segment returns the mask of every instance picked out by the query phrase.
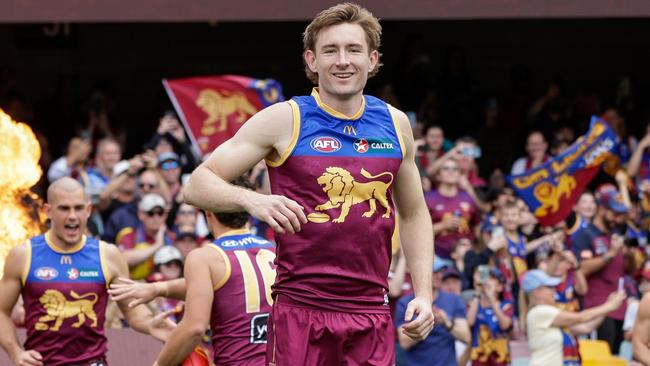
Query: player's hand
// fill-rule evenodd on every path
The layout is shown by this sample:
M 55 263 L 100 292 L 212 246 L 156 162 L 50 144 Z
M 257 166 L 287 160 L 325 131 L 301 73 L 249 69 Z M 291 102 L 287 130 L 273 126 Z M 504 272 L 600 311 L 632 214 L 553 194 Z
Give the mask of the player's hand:
M 163 312 L 151 318 L 148 325 L 148 330 L 150 335 L 155 338 L 161 341 L 166 342 L 170 335 L 172 331 L 176 328 L 176 324 L 167 318 L 177 312 L 176 308 L 167 311 Z
M 247 197 L 244 207 L 249 214 L 265 222 L 274 230 L 280 234 L 288 233 L 293 234 L 301 230 L 301 224 L 307 223 L 307 219 L 304 213 L 304 208 L 296 202 L 286 197 L 278 195 L 265 195 L 250 191 L 246 191 Z
M 432 309 L 432 303 L 427 298 L 417 297 L 409 302 L 405 314 L 405 319 L 406 323 L 403 324 L 401 328 L 403 333 L 412 339 L 418 341 L 425 339 L 432 330 L 434 323 L 434 317 Z M 416 315 L 415 319 L 412 318 Z
M 139 283 L 127 278 L 119 277 L 112 284 L 111 282 L 108 292 L 114 301 L 132 300 L 128 303 L 128 307 L 132 308 L 136 306 L 150 302 L 157 297 L 157 293 L 155 283 Z
M 34 350 L 22 350 L 17 356 L 14 362 L 17 366 L 44 366 L 42 355 L 38 352 Z

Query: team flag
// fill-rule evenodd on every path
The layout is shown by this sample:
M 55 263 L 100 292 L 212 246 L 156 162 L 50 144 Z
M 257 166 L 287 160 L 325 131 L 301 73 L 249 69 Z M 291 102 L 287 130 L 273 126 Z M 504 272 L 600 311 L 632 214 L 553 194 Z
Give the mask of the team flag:
M 163 84 L 167 93 L 184 125 L 193 144 L 203 155 L 210 153 L 215 148 L 235 134 L 245 121 L 258 111 L 279 101 L 283 101 L 282 88 L 280 83 L 272 79 L 256 79 L 244 76 L 230 75 L 222 75 L 177 79 L 164 79 Z
M 596 117 L 592 117 L 589 130 L 585 135 L 577 139 L 566 151 L 544 164 L 519 175 L 506 177 L 509 183 L 524 200 L 542 225 L 552 225 L 566 218 L 571 211 L 574 204 L 586 187 L 597 173 L 603 163 L 609 156 L 611 151 L 617 143 L 616 135 L 606 122 Z

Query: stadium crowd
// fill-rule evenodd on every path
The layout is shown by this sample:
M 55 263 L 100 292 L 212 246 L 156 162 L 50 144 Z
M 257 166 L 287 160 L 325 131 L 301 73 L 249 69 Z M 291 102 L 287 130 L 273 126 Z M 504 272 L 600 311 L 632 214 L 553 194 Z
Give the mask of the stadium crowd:
M 399 84 L 382 87 L 377 94 L 390 103 L 410 112 L 417 148 L 417 162 L 435 234 L 435 262 L 433 270 L 435 329 L 424 341 L 416 342 L 398 333 L 398 365 L 457 365 L 510 365 L 515 359 L 510 352 L 513 342 L 528 342 L 528 354 L 543 358 L 545 353 L 561 352 L 567 365 L 580 364 L 578 338 L 604 339 L 614 353 L 631 360 L 631 334 L 640 298 L 650 290 L 650 251 L 647 245 L 650 213 L 650 130 L 627 128 L 644 122 L 628 78 L 621 79 L 612 102 L 606 105 L 591 93 L 566 96 L 559 82 L 551 82 L 541 98 L 518 98 L 476 97 L 460 50 L 451 48 L 446 72 L 437 84 L 420 77 L 427 57 L 414 57 L 403 69 L 405 74 Z M 91 235 L 116 245 L 124 256 L 134 280 L 152 282 L 182 278 L 184 260 L 190 251 L 211 239 L 203 212 L 183 202 L 182 189 L 185 178 L 201 161 L 174 111 L 163 112 L 157 127 L 139 154 L 124 156 L 127 131 L 115 129 L 105 105 L 109 97 L 100 93 L 92 96 L 99 107 L 88 111 L 88 120 L 68 142 L 64 153 L 53 160 L 44 142 L 44 163 L 49 183 L 67 175 L 81 181 L 94 206 L 88 226 Z M 571 214 L 557 226 L 541 226 L 525 202 L 506 183 L 505 175 L 519 174 L 552 160 L 586 131 L 590 115 L 602 116 L 620 139 L 610 168 L 600 172 L 578 199 Z M 412 298 L 409 276 L 404 257 L 396 248 L 388 285 L 396 327 L 403 323 L 406 303 Z M 5 92 L 2 108 L 19 119 L 31 115 L 21 99 Z M 245 175 L 259 192 L 270 192 L 263 162 Z M 127 326 L 117 307 L 108 305 L 107 323 L 111 327 Z M 180 301 L 157 299 L 152 306 L 158 313 L 181 306 Z M 273 241 L 273 231 L 261 222 L 251 222 L 256 233 Z M 561 313 L 587 314 L 551 325 L 546 319 L 559 319 Z M 561 349 L 549 349 L 547 337 L 562 336 Z M 514 154 L 522 147 L 526 154 L 519 158 Z M 553 325 L 558 333 L 546 331 Z M 18 310 L 15 322 L 22 322 Z

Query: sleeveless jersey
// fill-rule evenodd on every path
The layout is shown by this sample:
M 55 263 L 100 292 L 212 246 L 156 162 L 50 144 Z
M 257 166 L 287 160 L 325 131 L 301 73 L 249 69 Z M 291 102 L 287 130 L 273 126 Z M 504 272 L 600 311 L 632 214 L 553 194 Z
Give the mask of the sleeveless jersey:
M 108 280 L 105 276 L 106 268 L 103 251 L 98 240 L 83 236 L 78 246 L 70 250 L 64 250 L 52 244 L 49 233 L 32 238 L 28 245 L 28 254 L 23 277 L 22 295 L 24 302 L 27 337 L 24 349 L 34 349 L 42 355 L 44 364 L 50 366 L 67 365 L 65 366 L 88 365 L 90 361 L 102 358 L 107 350 L 107 341 L 104 334 L 105 311 L 108 298 L 106 287 Z
M 364 96 L 361 109 L 353 116 L 348 118 L 320 101 L 318 92 L 315 88 L 311 96 L 294 97 L 289 103 L 293 110 L 294 128 L 291 145 L 278 161 L 267 161 L 272 192 L 290 198 L 303 206 L 309 222 L 302 225 L 300 233 L 277 235 L 277 280 L 273 287 L 274 296 L 281 295 L 308 307 L 350 312 L 389 312 L 387 296 L 387 279 L 391 255 L 391 246 L 397 235 L 395 212 L 392 196 L 394 183 L 403 158 L 403 145 L 398 123 L 394 119 L 386 103 L 372 96 Z
M 212 343 L 214 351 L 214 360 L 216 365 L 238 365 L 245 361 L 254 361 L 259 358 L 259 364 L 263 365 L 265 360 L 266 344 L 267 322 L 273 301 L 271 297 L 271 286 L 276 277 L 273 262 L 275 258 L 275 249 L 272 243 L 245 230 L 236 230 L 225 233 L 208 246 L 214 249 L 223 257 L 226 268 L 226 276 L 215 286 L 211 317 Z

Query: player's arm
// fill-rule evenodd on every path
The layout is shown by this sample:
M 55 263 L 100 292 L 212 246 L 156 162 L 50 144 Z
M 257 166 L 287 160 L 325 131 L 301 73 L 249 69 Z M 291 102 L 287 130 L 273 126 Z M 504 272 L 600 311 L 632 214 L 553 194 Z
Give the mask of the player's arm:
M 403 331 L 410 337 L 416 339 L 422 339 L 426 337 L 433 327 L 432 299 L 432 289 L 433 239 L 432 222 L 425 202 L 418 170 L 414 160 L 414 142 L 408 118 L 403 112 L 390 107 L 393 115 L 401 129 L 404 145 L 405 155 L 395 182 L 394 194 L 398 215 L 400 231 L 400 238 L 407 264 L 411 274 L 414 289 L 415 297 L 407 306 Z M 412 320 L 414 315 L 418 316 Z
M 180 278 L 172 280 L 149 283 L 143 283 L 134 281 L 128 278 L 119 277 L 112 282 L 108 291 L 114 301 L 120 301 L 124 300 L 129 301 L 128 306 L 133 307 L 142 304 L 148 303 L 157 297 L 163 297 L 180 300 L 184 300 L 186 293 L 186 283 L 184 278 Z
M 116 301 L 120 309 L 126 318 L 131 328 L 139 332 L 149 335 L 164 342 L 175 325 L 165 317 L 170 314 L 173 310 L 154 316 L 146 306 L 140 305 L 133 307 L 129 307 L 127 300 Z M 116 278 L 120 277 L 127 278 L 129 277 L 128 267 L 119 250 L 113 245 L 102 242 L 100 245 L 104 246 L 106 257 L 110 272 L 111 278 Z
M 187 285 L 187 297 L 183 319 L 169 337 L 157 359 L 155 365 L 164 366 L 174 366 L 181 363 L 200 341 L 202 336 L 209 327 L 210 316 L 214 293 L 210 265 L 215 263 L 219 266 L 217 257 L 209 247 L 191 251 L 187 258 L 184 271 Z
M 26 252 L 27 248 L 26 244 L 21 244 L 13 248 L 6 258 L 3 277 L 0 281 L 0 344 L 13 362 L 17 365 L 31 365 L 38 366 L 43 365 L 42 360 L 42 356 L 37 352 L 33 350 L 24 350 L 19 343 L 11 317 L 12 310 L 18 299 L 22 288 L 22 273 L 26 264 Z
M 645 365 L 650 365 L 650 294 L 646 294 L 641 301 L 638 312 L 632 335 L 632 341 L 635 360 L 642 362 Z
M 291 107 L 288 103 L 278 103 L 257 113 L 246 122 L 231 139 L 225 142 L 215 149 L 207 160 L 193 171 L 187 185 L 183 190 L 183 196 L 186 202 L 202 209 L 215 212 L 230 212 L 245 211 L 268 224 L 279 233 L 293 233 L 300 230 L 300 223 L 307 223 L 302 207 L 295 202 L 283 196 L 265 195 L 239 187 L 234 186 L 228 183 L 241 175 L 266 157 L 272 157 L 275 150 L 281 155 L 289 144 L 293 131 L 293 115 Z

